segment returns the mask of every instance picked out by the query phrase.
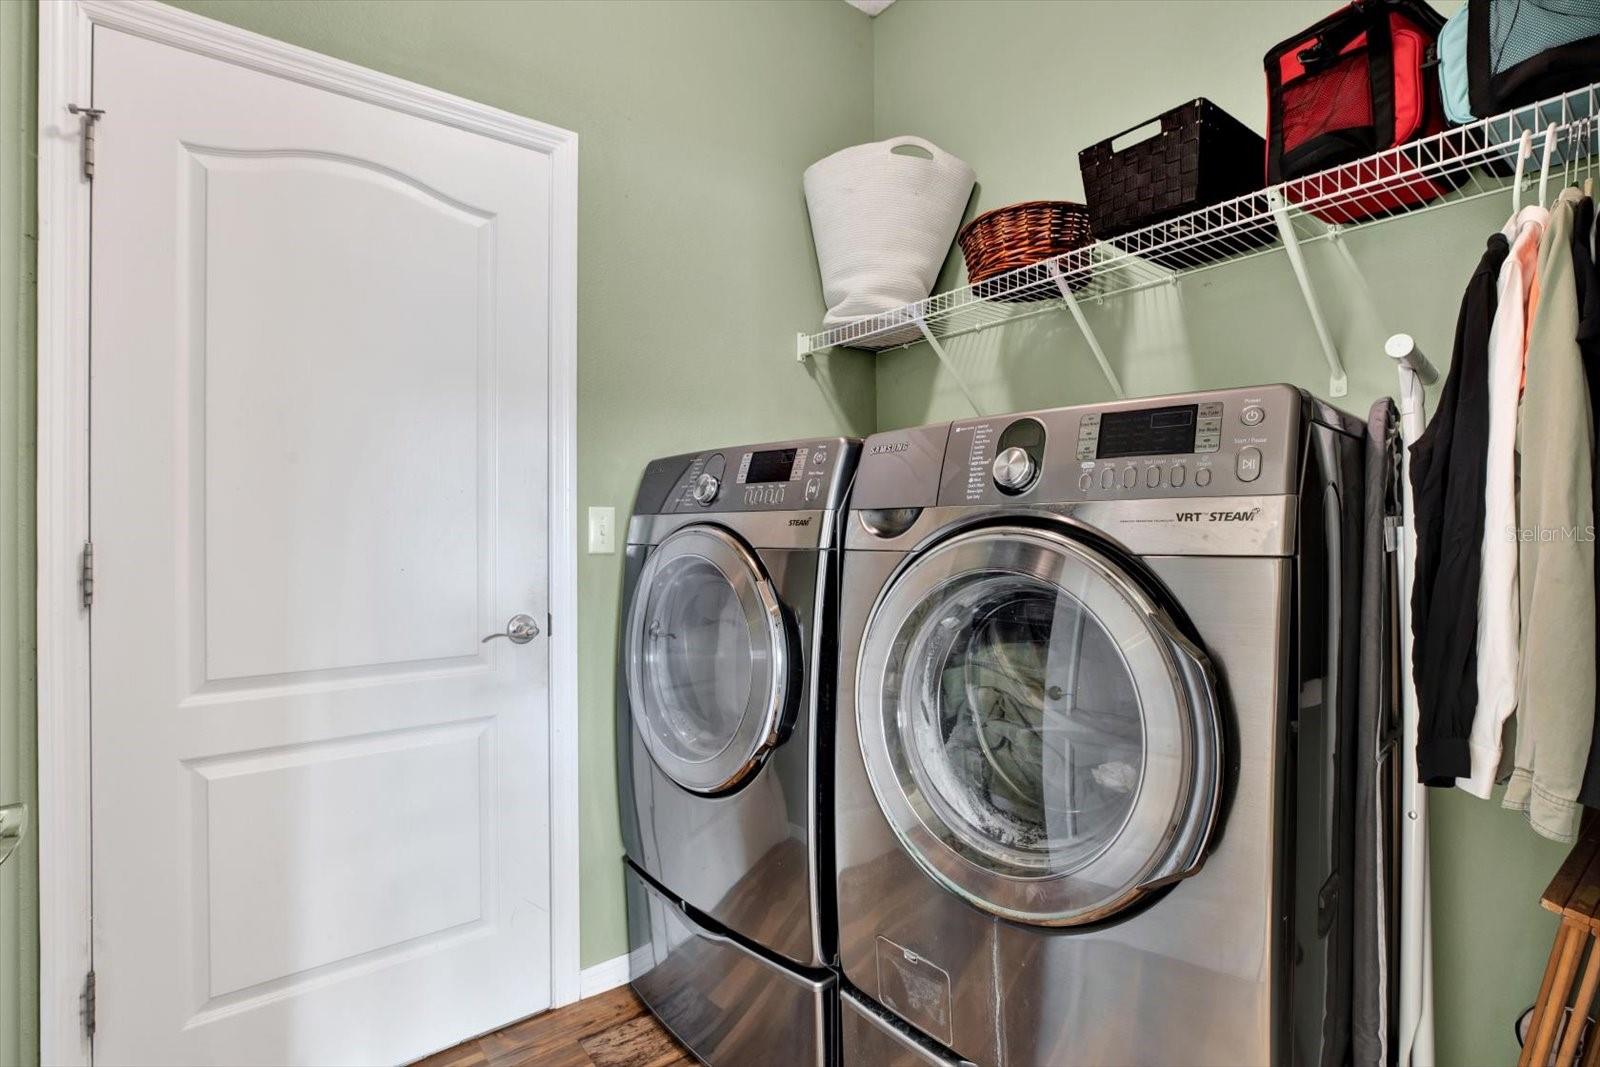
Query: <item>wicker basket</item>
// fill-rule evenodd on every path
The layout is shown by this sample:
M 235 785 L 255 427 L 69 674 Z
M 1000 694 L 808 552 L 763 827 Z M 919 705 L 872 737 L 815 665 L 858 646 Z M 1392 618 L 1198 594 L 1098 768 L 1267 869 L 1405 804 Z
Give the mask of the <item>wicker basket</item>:
M 996 277 L 1084 247 L 1093 241 L 1085 205 L 1063 201 L 1030 201 L 994 209 L 976 217 L 960 231 L 957 238 L 965 260 L 970 284 L 980 298 L 1022 303 L 1060 297 L 1059 291 L 1047 273 L 1040 271 L 1038 280 L 1019 287 L 995 283 L 993 290 L 1011 289 L 1007 292 L 985 292 L 985 282 Z M 1076 278 L 1068 284 L 1075 290 L 1086 286 L 1088 278 Z

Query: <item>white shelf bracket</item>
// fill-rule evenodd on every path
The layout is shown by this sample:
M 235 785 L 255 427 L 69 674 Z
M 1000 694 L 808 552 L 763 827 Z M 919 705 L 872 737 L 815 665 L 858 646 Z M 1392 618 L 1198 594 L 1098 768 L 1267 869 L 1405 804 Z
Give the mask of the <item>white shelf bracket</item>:
M 809 337 L 804 331 L 796 334 L 796 358 L 797 362 L 804 363 L 810 355 L 811 351 L 809 341 Z
M 912 319 L 922 334 L 924 339 L 956 382 L 975 414 L 982 415 L 983 411 L 960 373 L 939 341 L 931 331 L 922 316 L 918 315 Z
M 1333 342 L 1316 297 L 1287 205 L 1279 187 L 1272 187 L 1267 190 L 1267 198 L 1292 269 L 1300 289 L 1330 371 L 1329 395 L 1336 398 L 1348 395 L 1348 380 L 1341 356 Z
M 1125 395 L 1119 379 L 1109 362 L 1095 334 L 1087 322 L 1076 298 L 1060 270 L 1057 260 L 1053 258 L 1046 261 L 1047 268 L 1052 279 L 1061 293 L 1062 299 L 1087 343 L 1116 398 L 1122 399 Z

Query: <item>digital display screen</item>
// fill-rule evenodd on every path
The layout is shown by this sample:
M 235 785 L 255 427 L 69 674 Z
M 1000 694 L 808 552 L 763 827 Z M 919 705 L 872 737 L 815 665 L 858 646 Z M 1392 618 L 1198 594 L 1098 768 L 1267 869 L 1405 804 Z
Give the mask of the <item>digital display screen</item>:
M 790 481 L 798 449 L 784 449 L 779 450 L 755 452 L 751 454 L 744 482 L 750 484 L 785 482 Z
M 1192 452 L 1195 444 L 1198 404 L 1120 412 L 1105 412 L 1101 418 L 1096 458 L 1113 458 L 1129 456 L 1180 454 Z

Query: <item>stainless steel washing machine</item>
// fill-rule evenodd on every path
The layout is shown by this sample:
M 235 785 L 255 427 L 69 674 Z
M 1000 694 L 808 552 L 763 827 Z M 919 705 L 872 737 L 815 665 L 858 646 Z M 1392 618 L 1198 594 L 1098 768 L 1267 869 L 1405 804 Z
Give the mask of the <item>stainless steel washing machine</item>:
M 707 1063 L 743 1063 L 758 1049 L 783 1047 L 794 1063 L 830 1063 L 837 1032 L 835 978 L 827 969 L 835 957 L 830 822 L 819 805 L 832 765 L 817 758 L 831 739 L 832 697 L 836 666 L 837 524 L 860 449 L 857 440 L 830 438 L 729 448 L 656 460 L 643 474 L 628 532 L 619 659 L 617 743 L 634 988 L 679 1038 Z
M 847 991 L 844 1063 L 879 1063 L 871 1010 L 886 1012 L 920 1038 L 893 1044 L 909 1062 L 999 1064 L 1244 1064 L 1341 1062 L 1349 1032 L 1351 779 L 1360 566 L 1362 423 L 1285 385 L 1058 409 L 879 434 L 867 440 L 845 524 L 836 785 L 839 952 Z

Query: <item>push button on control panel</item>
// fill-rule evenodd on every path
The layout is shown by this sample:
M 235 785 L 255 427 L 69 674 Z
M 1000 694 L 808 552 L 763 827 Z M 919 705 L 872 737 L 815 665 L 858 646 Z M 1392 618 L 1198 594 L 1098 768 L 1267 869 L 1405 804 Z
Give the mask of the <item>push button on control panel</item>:
M 1262 455 L 1258 448 L 1246 447 L 1240 450 L 1236 458 L 1236 473 L 1239 479 L 1244 482 L 1252 482 L 1260 476 L 1261 471 Z
M 1240 421 L 1247 426 L 1257 426 L 1265 419 L 1265 411 L 1261 407 L 1252 405 L 1244 408 L 1240 413 Z
M 1115 480 L 1115 472 L 1111 467 L 1102 468 L 1100 479 L 1100 485 L 1102 489 L 1108 490 L 1113 487 Z
M 1082 416 L 1080 420 L 1076 456 L 1081 461 L 1093 460 L 1097 455 L 1101 416 L 1099 412 L 1091 412 Z
M 1145 485 L 1149 488 L 1156 488 L 1161 484 L 1162 470 L 1160 467 L 1151 467 L 1146 469 L 1145 476 Z
M 1122 487 L 1130 489 L 1137 485 L 1138 475 L 1136 468 L 1129 466 L 1124 469 L 1122 475 Z
M 1195 484 L 1200 487 L 1208 486 L 1211 482 L 1212 474 L 1209 468 L 1202 467 L 1195 472 Z
M 1088 491 L 1092 488 L 1094 479 L 1092 474 L 1086 472 L 1081 475 L 1079 481 L 1079 487 L 1081 491 Z
M 1223 404 L 1219 402 L 1209 402 L 1197 405 L 1197 415 L 1194 451 L 1198 453 L 1215 452 L 1220 448 Z
M 1175 487 L 1180 487 L 1185 484 L 1187 476 L 1187 471 L 1185 466 L 1180 463 L 1173 466 L 1170 472 L 1169 483 Z

